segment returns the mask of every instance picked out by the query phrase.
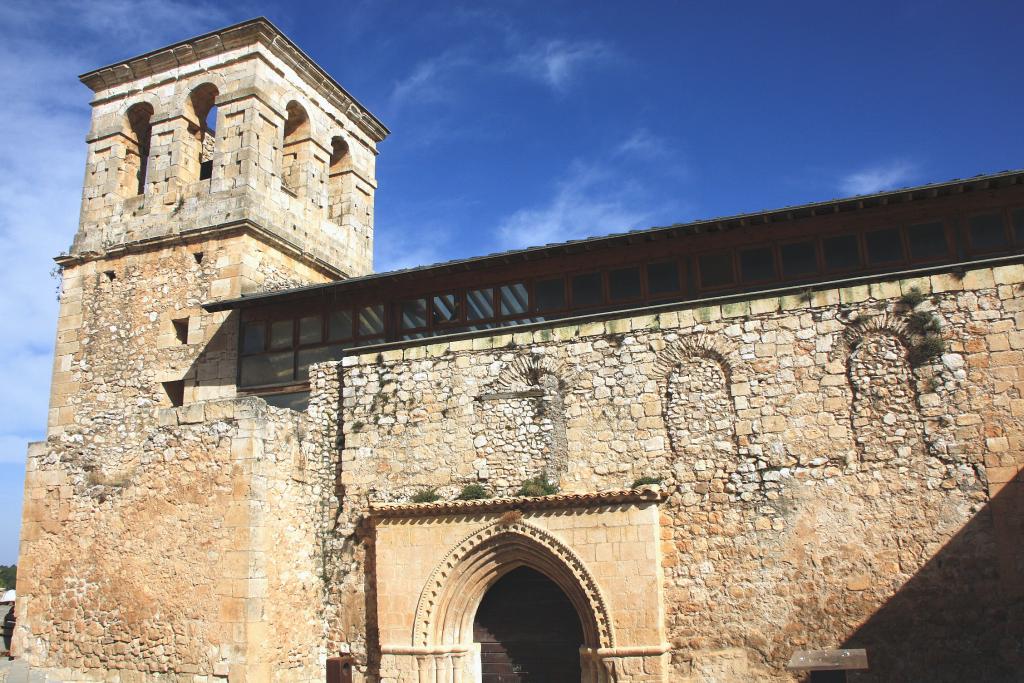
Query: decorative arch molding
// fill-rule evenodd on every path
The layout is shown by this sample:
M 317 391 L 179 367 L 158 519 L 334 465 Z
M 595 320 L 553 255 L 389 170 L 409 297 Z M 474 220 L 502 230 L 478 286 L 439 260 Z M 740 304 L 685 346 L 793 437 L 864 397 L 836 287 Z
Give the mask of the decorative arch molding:
M 576 373 L 568 370 L 563 363 L 545 354 L 532 353 L 528 355 L 519 356 L 504 365 L 497 378 L 490 386 L 491 390 L 498 392 L 520 391 L 541 385 L 541 381 L 544 376 L 553 376 L 557 381 L 559 390 L 564 391 L 576 383 Z
M 668 345 L 659 355 L 654 366 L 654 373 L 662 389 L 666 388 L 671 375 L 682 362 L 695 357 L 713 360 L 721 366 L 727 385 L 746 380 L 746 372 L 738 351 L 730 341 L 719 335 L 699 334 L 682 338 Z
M 847 363 L 850 357 L 867 337 L 874 335 L 885 335 L 893 337 L 908 351 L 913 347 L 913 341 L 909 330 L 904 322 L 888 313 L 874 316 L 864 316 L 849 324 L 844 330 L 832 351 L 832 359 Z
M 547 531 L 521 520 L 518 514 L 511 513 L 494 523 L 485 526 L 466 536 L 450 550 L 430 574 L 417 603 L 413 634 L 413 647 L 454 645 L 472 640 L 472 627 L 476 609 L 488 589 L 504 575 L 520 566 L 527 566 L 541 572 L 558 585 L 575 607 L 583 628 L 585 648 L 614 648 L 614 632 L 606 600 L 593 577 L 577 554 Z

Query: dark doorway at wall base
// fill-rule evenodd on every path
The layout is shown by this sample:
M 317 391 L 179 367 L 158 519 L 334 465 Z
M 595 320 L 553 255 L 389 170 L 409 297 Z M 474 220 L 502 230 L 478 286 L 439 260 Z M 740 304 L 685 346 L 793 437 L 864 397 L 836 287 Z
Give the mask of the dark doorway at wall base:
M 481 648 L 482 683 L 561 683 L 581 680 L 579 649 L 583 642 L 580 620 L 571 602 L 557 585 L 543 574 L 527 567 L 521 567 L 510 572 L 496 582 L 485 595 L 478 609 L 474 624 L 474 640 Z

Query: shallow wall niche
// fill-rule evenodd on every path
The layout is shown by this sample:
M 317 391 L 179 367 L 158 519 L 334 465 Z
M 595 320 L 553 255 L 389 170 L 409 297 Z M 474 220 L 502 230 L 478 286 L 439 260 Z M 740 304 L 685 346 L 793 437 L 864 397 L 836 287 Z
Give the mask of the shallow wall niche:
M 923 425 L 916 388 L 916 381 L 908 359 L 911 342 L 903 323 L 887 316 L 878 316 L 856 322 L 847 329 L 841 349 L 848 352 L 846 363 L 847 375 L 852 390 L 851 409 L 851 427 L 861 458 L 865 460 L 886 460 L 896 457 L 904 459 L 923 452 Z
M 732 461 L 737 452 L 735 424 L 736 416 L 735 404 L 732 394 L 733 366 L 727 358 L 729 351 L 716 345 L 712 339 L 702 335 L 677 342 L 666 349 L 658 360 L 658 365 L 665 422 L 673 452 L 678 456 L 684 456 L 684 462 L 690 469 L 698 462 L 723 456 Z
M 565 400 L 567 381 L 565 370 L 561 365 L 547 356 L 531 355 L 520 357 L 506 364 L 495 381 L 486 387 L 477 398 L 477 419 L 473 429 L 477 458 L 475 465 L 478 479 L 486 482 L 498 494 L 514 492 L 525 479 L 541 476 L 556 483 L 567 468 L 567 446 Z

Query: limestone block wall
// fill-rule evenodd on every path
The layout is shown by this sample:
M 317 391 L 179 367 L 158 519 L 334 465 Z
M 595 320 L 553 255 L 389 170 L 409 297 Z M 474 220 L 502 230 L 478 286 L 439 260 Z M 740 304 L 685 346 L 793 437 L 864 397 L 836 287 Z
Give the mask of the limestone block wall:
M 868 646 L 873 671 L 858 680 L 1009 680 L 1023 660 L 1009 624 L 1020 623 L 1022 601 L 1020 484 L 1024 363 L 1024 267 L 1007 266 L 782 297 L 665 311 L 637 317 L 561 326 L 369 353 L 318 367 L 314 386 L 334 386 L 331 401 L 340 401 L 339 433 L 324 438 L 339 442 L 341 498 L 336 544 L 366 545 L 357 527 L 369 501 L 400 501 L 427 487 L 453 499 L 464 484 L 481 483 L 500 493 L 543 470 L 532 458 L 520 461 L 518 475 L 496 472 L 486 461 L 488 419 L 480 418 L 482 401 L 522 401 L 519 417 L 504 421 L 504 442 L 540 443 L 539 458 L 551 458 L 530 401 L 544 401 L 546 394 L 509 397 L 506 376 L 517 365 L 541 366 L 562 384 L 557 417 L 564 422 L 564 463 L 557 476 L 564 491 L 589 492 L 623 488 L 640 476 L 659 476 L 672 494 L 664 505 L 662 557 L 673 680 L 793 680 L 783 669 L 794 649 Z M 357 578 L 366 553 L 350 552 L 334 570 L 335 604 L 373 606 L 373 589 Z M 914 330 L 911 307 L 900 299 L 914 287 L 928 297 L 916 310 L 937 315 L 945 349 L 939 356 L 916 360 L 922 336 Z M 352 648 L 374 668 L 373 642 L 340 609 L 331 619 L 332 647 Z
M 128 466 L 112 467 L 105 456 L 111 440 L 86 428 L 70 429 L 31 448 L 28 465 L 21 553 L 16 650 L 32 665 L 46 671 L 50 680 L 165 681 L 264 680 L 321 681 L 324 654 L 322 642 L 322 591 L 317 490 L 307 484 L 307 462 L 299 441 L 306 418 L 291 411 L 269 408 L 257 398 L 200 403 L 160 412 L 161 426 L 124 443 Z
M 200 305 L 208 300 L 329 280 L 329 274 L 296 260 L 248 234 L 238 232 L 231 236 L 220 235 L 179 245 L 113 253 L 102 259 L 66 261 L 63 274 L 49 417 L 50 435 L 74 427 L 104 434 L 112 443 L 105 456 L 117 461 L 120 450 L 155 422 L 155 408 L 172 405 L 164 383 L 182 382 L 182 399 L 187 402 L 234 396 L 237 348 L 237 324 L 230 313 L 205 313 Z
M 72 248 L 72 254 L 103 251 L 120 244 L 188 233 L 191 229 L 250 221 L 346 276 L 371 272 L 376 144 L 383 135 L 368 133 L 360 124 L 361 119 L 331 103 L 287 61 L 259 41 L 232 45 L 199 61 L 153 71 L 128 82 L 96 87 L 79 232 Z M 302 157 L 300 173 L 309 180 L 299 193 L 283 182 L 284 128 L 292 102 L 308 120 L 307 146 L 314 151 Z M 137 175 L 139 133 L 126 131 L 133 107 L 147 107 L 149 138 L 142 194 L 124 177 Z M 348 151 L 349 189 L 331 189 L 327 181 L 333 139 L 342 141 Z M 200 158 L 212 161 L 211 177 L 200 180 Z M 211 132 L 203 119 L 210 104 L 218 106 Z

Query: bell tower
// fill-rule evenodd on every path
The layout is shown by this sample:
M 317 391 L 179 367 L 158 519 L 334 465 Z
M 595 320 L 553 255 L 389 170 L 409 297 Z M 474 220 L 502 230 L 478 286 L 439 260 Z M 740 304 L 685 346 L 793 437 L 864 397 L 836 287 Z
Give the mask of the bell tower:
M 118 425 L 141 423 L 158 408 L 233 395 L 237 330 L 222 313 L 204 313 L 201 302 L 361 275 L 371 272 L 376 145 L 388 135 L 387 128 L 265 18 L 258 18 L 86 73 L 80 78 L 94 93 L 79 227 L 69 252 L 56 259 L 64 272 L 49 426 L 51 436 L 72 424 L 105 420 Z

